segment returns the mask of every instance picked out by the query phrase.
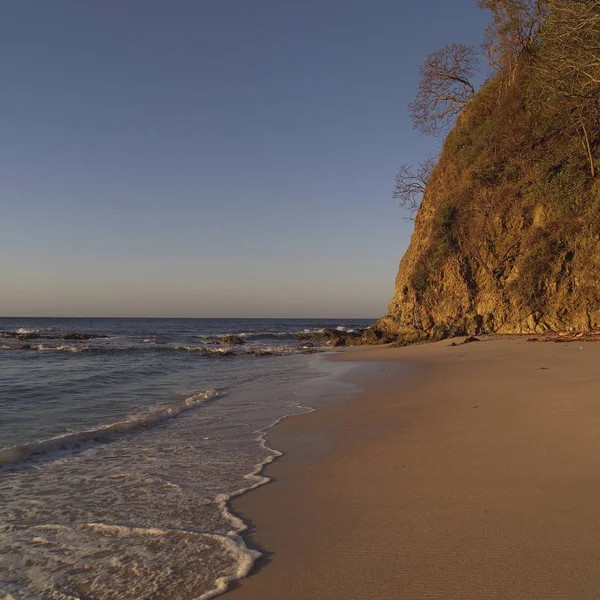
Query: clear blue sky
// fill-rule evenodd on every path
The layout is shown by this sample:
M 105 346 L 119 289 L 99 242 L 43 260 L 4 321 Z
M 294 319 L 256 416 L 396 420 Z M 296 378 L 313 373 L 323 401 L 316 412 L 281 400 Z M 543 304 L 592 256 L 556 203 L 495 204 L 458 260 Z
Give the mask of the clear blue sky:
M 2 3 L 0 23 L 0 316 L 338 316 L 377 317 L 387 310 L 399 259 L 407 247 L 412 229 L 390 194 L 398 164 L 418 162 L 439 143 L 413 132 L 406 107 L 416 91 L 419 63 L 428 53 L 449 42 L 479 43 L 488 16 L 471 0 L 434 0 L 419 2 L 396 0 L 51 0 Z

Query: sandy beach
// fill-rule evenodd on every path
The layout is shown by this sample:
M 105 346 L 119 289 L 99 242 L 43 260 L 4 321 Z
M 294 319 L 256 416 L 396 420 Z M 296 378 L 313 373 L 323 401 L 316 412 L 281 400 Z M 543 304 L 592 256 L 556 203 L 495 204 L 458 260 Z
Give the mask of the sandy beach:
M 369 361 L 370 367 L 354 375 L 363 391 L 345 404 L 284 421 L 268 433 L 269 444 L 286 454 L 267 469 L 274 482 L 235 500 L 233 510 L 251 524 L 246 541 L 265 553 L 252 574 L 227 594 L 232 600 L 321 598 L 428 599 L 596 599 L 600 597 L 600 373 L 600 343 L 530 343 L 523 339 L 483 339 L 479 342 L 451 347 L 449 341 L 406 348 L 371 348 L 352 350 L 334 359 Z

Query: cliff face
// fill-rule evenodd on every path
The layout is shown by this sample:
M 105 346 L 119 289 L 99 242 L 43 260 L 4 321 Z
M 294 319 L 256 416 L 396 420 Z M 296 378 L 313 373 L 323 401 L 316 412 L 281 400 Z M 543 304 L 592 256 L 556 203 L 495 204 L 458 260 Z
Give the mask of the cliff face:
M 543 110 L 533 111 L 528 103 L 526 81 L 517 82 L 509 90 L 496 81 L 486 86 L 474 99 L 445 141 L 441 157 L 428 182 L 409 247 L 400 264 L 389 312 L 371 327 L 381 339 L 436 340 L 455 335 L 490 333 L 540 333 L 546 331 L 586 331 L 600 326 L 600 187 L 590 171 L 587 155 L 578 131 L 564 127 L 560 114 Z M 598 131 L 591 133 L 592 145 L 598 144 Z

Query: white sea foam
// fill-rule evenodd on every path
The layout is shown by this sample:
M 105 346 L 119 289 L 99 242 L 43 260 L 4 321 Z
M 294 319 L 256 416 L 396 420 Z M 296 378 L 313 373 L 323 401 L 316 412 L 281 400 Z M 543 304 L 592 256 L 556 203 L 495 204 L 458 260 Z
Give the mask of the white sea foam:
M 208 600 L 224 593 L 228 588 L 231 582 L 244 578 L 249 574 L 256 560 L 262 556 L 260 552 L 247 547 L 241 535 L 248 527 L 244 521 L 229 510 L 229 502 L 233 498 L 244 494 L 270 482 L 270 478 L 261 474 L 266 466 L 282 456 L 282 452 L 268 446 L 266 442 L 267 430 L 294 414 L 282 416 L 260 431 L 259 442 L 261 447 L 269 453 L 263 461 L 257 464 L 251 472 L 242 477 L 250 484 L 228 494 L 220 494 L 216 496 L 215 502 L 219 507 L 224 517 L 232 524 L 233 528 L 225 538 L 219 536 L 232 553 L 237 553 L 237 568 L 234 573 L 216 580 L 214 589 L 208 591 L 199 598 L 199 600 Z M 315 409 L 294 404 L 296 408 L 306 413 L 314 412 Z
M 63 435 L 44 440 L 11 446 L 0 449 L 0 467 L 28 460 L 36 456 L 58 451 L 76 448 L 87 442 L 104 440 L 115 435 L 127 433 L 153 425 L 161 421 L 174 417 L 211 399 L 221 395 L 217 390 L 205 390 L 183 400 L 156 407 L 125 420 L 105 425 L 93 429 Z
M 46 346 L 41 344 L 30 347 L 33 349 L 41 352 L 50 351 L 68 352 L 75 353 L 79 352 L 82 349 L 72 346 L 68 346 L 64 345 L 58 346 Z
M 260 474 L 264 467 L 282 454 L 268 447 L 265 440 L 266 430 L 282 420 L 283 416 L 253 432 L 252 437 L 259 442 L 264 458 L 242 478 L 248 484 L 228 494 L 218 494 L 208 505 L 216 506 L 230 529 L 219 532 L 214 529 L 199 530 L 178 526 L 176 522 L 181 513 L 176 508 L 173 524 L 169 525 L 169 513 L 163 512 L 167 506 L 182 501 L 186 503 L 186 493 L 168 497 L 165 489 L 156 488 L 163 478 L 150 477 L 144 470 L 140 473 L 116 471 L 108 477 L 125 481 L 118 486 L 144 483 L 152 493 L 144 503 L 152 502 L 146 513 L 151 516 L 151 523 L 143 524 L 144 517 L 139 505 L 133 514 L 129 512 L 130 501 L 114 496 L 115 484 L 102 485 L 101 479 L 89 492 L 100 503 L 99 493 L 114 499 L 110 509 L 115 522 L 89 520 L 78 523 L 67 519 L 62 523 L 51 520 L 62 514 L 61 503 L 54 502 L 43 509 L 51 512 L 41 525 L 31 524 L 28 529 L 0 532 L 0 539 L 15 550 L 15 568 L 21 573 L 25 572 L 31 587 L 24 590 L 21 583 L 11 591 L 15 597 L 30 599 L 26 594 L 33 588 L 53 598 L 66 598 L 65 593 L 81 581 L 98 600 L 108 600 L 122 595 L 128 585 L 127 596 L 133 598 L 151 597 L 159 588 L 171 586 L 189 592 L 200 584 L 202 591 L 195 596 L 197 600 L 209 600 L 225 592 L 232 582 L 247 576 L 261 553 L 247 547 L 242 535 L 248 526 L 228 509 L 229 500 L 268 482 L 269 478 Z M 149 457 L 151 464 L 169 448 L 162 443 L 159 454 Z M 182 467 L 187 471 L 191 466 L 184 456 L 180 456 Z M 62 469 L 69 469 L 67 462 L 57 464 L 59 480 Z M 295 414 L 312 410 L 293 404 Z M 79 492 L 94 484 L 92 477 Z M 196 513 L 200 503 L 192 497 Z M 189 398 L 181 404 L 193 404 L 193 399 Z M 119 505 L 126 510 L 119 518 Z M 116 455 L 122 456 L 122 450 L 115 449 Z M 208 573 L 214 573 L 213 578 L 207 579 Z M 211 568 L 212 561 L 216 561 L 215 569 Z M 184 448 L 177 449 L 177 457 Z M 73 510 L 67 502 L 66 510 Z M 44 470 L 35 472 L 43 476 Z
M 324 328 L 317 328 L 315 329 L 306 328 L 299 330 L 290 330 L 278 332 L 265 330 L 266 331 L 249 332 L 245 331 L 208 334 L 195 336 L 200 339 L 215 340 L 229 336 L 239 337 L 245 339 L 278 338 L 293 338 L 302 335 L 306 335 L 323 333 Z M 340 326 L 336 328 L 340 331 L 347 331 L 345 327 Z
M 237 536 L 212 536 L 214 539 L 218 539 L 229 553 L 237 557 L 237 567 L 233 573 L 219 578 L 214 582 L 215 587 L 201 595 L 197 600 L 209 600 L 222 594 L 228 589 L 230 583 L 241 579 L 247 576 L 251 570 L 256 560 L 262 556 L 261 552 L 247 548 L 241 537 Z

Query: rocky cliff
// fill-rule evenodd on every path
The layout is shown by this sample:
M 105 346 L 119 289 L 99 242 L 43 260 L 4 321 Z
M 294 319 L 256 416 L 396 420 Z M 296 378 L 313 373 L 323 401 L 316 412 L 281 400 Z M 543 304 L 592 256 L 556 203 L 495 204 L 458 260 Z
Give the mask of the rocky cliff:
M 491 333 L 540 333 L 548 331 L 587 331 L 600 326 L 600 186 L 589 165 L 589 149 L 598 146 L 599 130 L 589 132 L 590 144 L 585 145 L 578 130 L 564 126 L 564 120 L 557 107 L 535 107 L 529 100 L 529 84 L 526 71 L 510 88 L 497 80 L 486 85 L 475 97 L 445 141 L 441 156 L 428 182 L 409 247 L 401 262 L 388 314 L 373 324 L 370 330 L 381 340 L 436 340 L 455 335 Z

